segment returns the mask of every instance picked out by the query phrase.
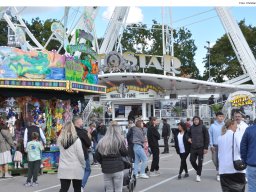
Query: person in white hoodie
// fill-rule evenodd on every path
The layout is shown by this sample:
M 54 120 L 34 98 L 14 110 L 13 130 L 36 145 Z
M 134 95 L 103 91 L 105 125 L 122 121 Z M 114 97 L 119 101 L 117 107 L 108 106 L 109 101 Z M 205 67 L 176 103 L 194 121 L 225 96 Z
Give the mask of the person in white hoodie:
M 224 126 L 224 114 L 221 112 L 217 112 L 216 115 L 216 119 L 213 124 L 212 123 L 209 129 L 210 144 L 210 148 L 212 153 L 212 160 L 216 168 L 217 172 L 218 172 L 219 168 L 218 164 L 218 137 L 221 136 L 222 127 Z M 220 181 L 220 178 L 219 173 L 217 173 L 217 181 Z
M 77 133 L 75 127 L 72 122 L 67 122 L 62 129 L 61 133 L 58 139 L 58 145 L 60 149 L 60 155 L 58 171 L 58 179 L 59 177 L 61 183 L 61 187 L 60 192 L 67 192 L 69 189 L 71 181 L 72 181 L 74 190 L 74 192 L 81 192 L 81 189 L 82 179 L 84 175 L 85 161 L 84 154 L 81 141 L 77 135 Z

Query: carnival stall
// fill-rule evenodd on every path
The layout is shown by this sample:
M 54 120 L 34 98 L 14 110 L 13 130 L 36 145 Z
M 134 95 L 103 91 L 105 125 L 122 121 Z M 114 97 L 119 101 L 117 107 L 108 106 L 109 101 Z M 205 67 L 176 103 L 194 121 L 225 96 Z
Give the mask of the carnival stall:
M 245 91 L 238 91 L 229 95 L 229 96 L 223 108 L 223 112 L 228 115 L 226 116 L 229 118 L 231 118 L 236 110 L 238 110 L 242 112 L 247 122 L 248 123 L 249 123 L 255 119 L 255 102 L 256 100 L 255 95 L 249 92 Z
M 59 54 L 55 51 L 28 51 L 17 48 L 9 47 L 0 47 L 0 116 L 5 119 L 16 143 L 19 146 L 23 145 L 22 141 L 25 128 L 34 122 L 44 131 L 47 140 L 46 147 L 46 151 L 42 154 L 43 160 L 44 170 L 51 170 L 58 165 L 58 148 L 55 146 L 57 137 L 61 130 L 65 122 L 70 121 L 73 115 L 81 113 L 86 104 L 83 96 L 88 95 L 102 94 L 106 93 L 106 87 L 98 85 L 98 65 L 96 61 L 96 54 L 91 48 L 91 43 L 92 37 L 88 36 L 84 37 L 85 31 L 79 29 L 77 32 L 78 38 L 85 37 L 87 43 L 79 44 L 77 40 L 75 45 L 68 45 L 66 49 L 69 54 L 63 55 Z M 83 57 L 74 56 L 76 51 L 83 53 Z

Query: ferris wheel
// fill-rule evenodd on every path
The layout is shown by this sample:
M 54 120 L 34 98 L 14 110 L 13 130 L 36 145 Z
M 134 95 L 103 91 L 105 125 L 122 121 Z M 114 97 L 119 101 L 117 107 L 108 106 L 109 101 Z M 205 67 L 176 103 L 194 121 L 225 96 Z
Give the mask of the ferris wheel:
M 70 43 L 74 43 L 75 39 L 75 31 L 78 29 L 84 30 L 96 36 L 94 25 L 94 19 L 96 18 L 98 7 L 65 7 L 63 15 L 59 22 L 52 23 L 51 28 L 51 32 L 52 32 L 50 36 L 44 45 L 43 45 L 37 40 L 33 34 L 28 28 L 23 20 L 22 16 L 26 11 L 27 7 L 0 7 L 0 19 L 4 19 L 8 25 L 8 44 L 14 47 L 17 46 L 21 47 L 21 49 L 29 51 L 36 50 L 46 50 L 49 43 L 53 40 L 57 40 L 60 44 L 59 49 L 56 51 L 59 52 L 62 48 L 66 49 L 66 45 Z M 95 49 L 98 49 L 97 42 L 98 41 L 94 41 L 93 45 Z M 26 41 L 26 34 L 32 40 L 30 41 Z M 72 37 L 70 41 L 68 39 L 71 35 Z M 14 20 L 12 18 L 18 18 Z
M 94 50 L 98 53 L 108 53 L 112 51 L 116 45 L 116 50 L 120 49 L 122 35 L 125 28 L 129 11 L 129 7 L 115 7 L 114 11 L 111 17 L 103 38 L 103 41 L 100 47 L 97 42 L 96 30 L 94 26 L 94 21 L 97 15 L 99 7 L 65 7 L 63 15 L 59 22 L 54 22 L 51 27 L 52 33 L 44 45 L 41 45 L 28 28 L 22 18 L 22 15 L 26 7 L 2 7 L 0 10 L 0 19 L 2 18 L 9 24 L 8 40 L 8 44 L 14 43 L 18 43 L 23 50 L 46 50 L 48 45 L 52 40 L 56 40 L 60 42 L 60 46 L 57 52 L 59 52 L 62 48 L 66 49 L 66 44 L 73 44 L 77 41 L 76 34 L 76 30 L 81 30 L 86 32 L 94 37 L 92 44 Z M 244 73 L 243 75 L 229 81 L 228 83 L 239 85 L 251 79 L 256 86 L 256 75 L 255 71 L 256 67 L 256 60 L 237 23 L 227 8 L 221 7 L 216 7 L 216 11 L 226 32 Z M 28 35 L 32 42 L 31 43 L 26 40 L 26 35 Z M 11 17 L 15 17 L 18 19 L 14 22 Z M 82 38 L 79 43 L 84 43 L 85 40 Z M 170 37 L 168 33 L 166 33 L 166 38 Z M 79 55 L 80 53 L 76 51 L 75 55 Z M 67 38 L 71 36 L 70 42 Z

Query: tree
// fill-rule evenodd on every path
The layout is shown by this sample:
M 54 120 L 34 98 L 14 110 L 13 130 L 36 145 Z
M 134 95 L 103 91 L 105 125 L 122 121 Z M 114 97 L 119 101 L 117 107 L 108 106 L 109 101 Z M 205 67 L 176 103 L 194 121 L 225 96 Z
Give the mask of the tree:
M 243 72 L 240 64 L 237 58 L 229 40 L 227 35 L 226 34 L 219 38 L 216 42 L 216 43 L 210 50 L 210 73 L 213 78 L 214 76 L 213 80 L 217 82 L 224 82 L 224 78 L 227 77 L 230 79 L 237 77 L 243 74 Z M 256 27 L 252 27 L 251 25 L 247 26 L 244 19 L 238 23 L 246 40 L 254 55 L 255 57 L 256 55 Z M 205 62 L 204 60 L 206 70 L 204 72 L 203 78 L 206 79 L 208 78 L 209 68 L 209 64 L 206 55 Z
M 48 19 L 45 21 L 40 20 L 38 17 L 34 19 L 32 19 L 31 23 L 26 22 L 26 24 L 29 29 L 34 36 L 38 41 L 40 44 L 44 46 L 52 33 L 51 30 L 51 26 L 53 22 L 59 22 L 55 19 Z M 47 45 L 46 49 L 49 50 L 58 50 L 60 46 L 61 45 L 59 41 L 55 40 L 53 40 Z M 60 53 L 64 53 L 65 52 L 63 48 L 62 49 L 60 52 Z M 34 46 L 36 45 L 31 41 L 30 42 L 32 46 Z M 27 38 L 29 39 L 28 35 Z
M 147 28 L 145 24 L 135 24 L 128 26 L 124 32 L 122 41 L 121 42 L 123 46 L 123 51 L 129 51 L 137 53 L 143 53 L 151 55 L 163 55 L 162 34 L 162 25 L 157 22 L 158 21 L 152 20 L 153 24 L 151 28 Z M 192 35 L 190 31 L 184 28 L 179 29 L 174 31 L 174 56 L 180 59 L 181 63 L 181 75 L 189 75 L 197 79 L 199 75 L 199 71 L 195 64 L 194 58 L 197 47 L 196 47 L 192 38 Z M 158 74 L 162 74 L 163 72 L 154 68 L 149 68 L 146 72 Z M 140 49 L 136 49 L 136 45 L 140 45 Z M 169 30 L 169 35 L 171 32 Z M 152 44 L 148 43 L 151 42 Z M 166 25 L 165 28 L 166 30 Z
M 194 42 L 194 39 L 192 39 L 192 34 L 189 30 L 184 28 L 180 28 L 177 32 L 177 30 L 174 30 L 174 54 L 181 62 L 181 76 L 186 75 L 191 75 L 192 78 L 194 78 L 198 79 L 199 77 L 199 72 L 198 68 L 197 68 L 194 60 L 195 52 L 197 49 L 197 48 Z
M 1 20 L 0 21 L 0 45 L 3 46 L 7 46 L 7 40 L 8 30 L 8 26 L 6 22 L 7 21 Z

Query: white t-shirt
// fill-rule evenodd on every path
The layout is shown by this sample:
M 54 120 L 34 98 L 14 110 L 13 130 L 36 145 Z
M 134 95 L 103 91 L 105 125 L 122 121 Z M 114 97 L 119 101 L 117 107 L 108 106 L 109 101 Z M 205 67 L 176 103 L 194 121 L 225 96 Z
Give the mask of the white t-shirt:
M 241 141 L 244 133 L 246 129 L 248 126 L 244 121 L 241 121 L 239 125 L 238 123 L 237 126 L 236 134 L 238 138 L 238 145 L 240 146 Z
M 178 141 L 180 152 L 181 153 L 185 153 L 185 149 L 183 139 L 184 133 L 181 134 L 180 132 L 178 135 Z

